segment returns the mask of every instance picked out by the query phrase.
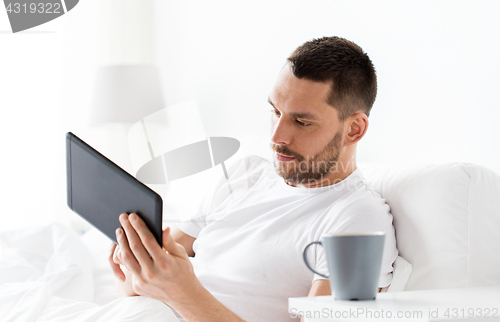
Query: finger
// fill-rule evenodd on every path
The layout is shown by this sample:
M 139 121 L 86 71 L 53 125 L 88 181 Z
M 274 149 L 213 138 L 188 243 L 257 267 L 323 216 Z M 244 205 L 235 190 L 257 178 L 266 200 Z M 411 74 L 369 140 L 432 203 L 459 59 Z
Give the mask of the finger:
M 112 270 L 112 271 L 116 278 L 117 278 L 121 281 L 124 282 L 126 278 L 124 272 L 121 270 L 120 265 L 114 262 L 114 255 L 116 248 L 116 244 L 114 243 L 112 243 L 111 252 L 110 256 L 108 257 L 108 261 Z
M 114 254 L 114 253 L 116 249 L 117 243 L 116 245 L 113 241 L 110 246 L 111 246 L 110 249 L 110 253 L 113 254 Z
M 140 239 L 146 250 L 153 259 L 154 260 L 160 257 L 165 255 L 161 248 L 156 239 L 142 219 L 136 214 L 132 213 L 129 217 L 130 221 L 132 225 L 135 229 Z
M 122 263 L 131 271 L 135 274 L 140 274 L 141 268 L 137 260 L 131 250 L 126 236 L 122 228 L 118 228 L 116 231 L 116 236 L 119 244 L 121 255 L 122 253 L 121 259 Z
M 118 247 L 116 247 L 114 252 L 113 255 L 113 259 L 114 263 L 118 264 L 122 264 L 120 257 L 121 257 L 120 252 L 120 248 Z
M 175 241 L 170 233 L 170 227 L 168 227 L 163 231 L 162 240 L 163 248 L 170 254 L 174 256 L 183 257 L 187 258 L 188 256 L 184 247 L 177 243 Z
M 125 214 L 121 214 L 119 218 L 122 225 L 125 231 L 126 237 L 128 241 L 128 245 L 130 249 L 135 257 L 137 261 L 141 266 L 150 268 L 152 264 L 152 260 L 142 242 L 135 228 L 131 224 L 129 219 L 129 215 Z

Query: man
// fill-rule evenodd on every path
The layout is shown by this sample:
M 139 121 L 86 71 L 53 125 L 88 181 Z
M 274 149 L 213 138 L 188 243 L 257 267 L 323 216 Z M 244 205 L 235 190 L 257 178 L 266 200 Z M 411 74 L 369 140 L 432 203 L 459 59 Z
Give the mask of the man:
M 136 214 L 122 214 L 119 219 L 123 227 L 117 230 L 118 247 L 110 258 L 111 267 L 119 280 L 118 288 L 127 295 L 140 294 L 158 299 L 172 307 L 187 321 L 292 321 L 287 309 L 287 297 L 331 295 L 329 281 L 308 271 L 302 260 L 302 251 L 309 242 L 320 239 L 321 235 L 338 232 L 384 231 L 386 235 L 383 263 L 379 286 L 387 288 L 392 278 L 392 264 L 397 256 L 392 218 L 388 207 L 380 196 L 368 188 L 356 165 L 356 144 L 365 135 L 368 125 L 368 116 L 375 99 L 377 87 L 375 70 L 369 58 L 356 44 L 338 37 L 326 37 L 307 42 L 301 46 L 288 58 L 269 97 L 272 112 L 271 147 L 274 151 L 274 166 L 259 157 L 246 157 L 234 171 L 244 174 L 230 179 L 233 195 L 225 184 L 220 184 L 201 206 L 199 215 L 205 219 L 168 228 L 163 232 L 163 250 Z M 326 260 L 323 250 L 319 248 L 311 256 L 318 270 L 327 272 Z M 237 195 L 242 188 L 244 193 Z

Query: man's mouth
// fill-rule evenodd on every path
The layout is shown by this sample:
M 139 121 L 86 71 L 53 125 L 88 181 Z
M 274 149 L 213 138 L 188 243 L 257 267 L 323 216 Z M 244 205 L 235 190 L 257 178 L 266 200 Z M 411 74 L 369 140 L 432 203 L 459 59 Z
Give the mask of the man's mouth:
M 287 156 L 277 153 L 276 152 L 276 156 L 279 161 L 284 162 L 289 162 L 295 159 L 295 157 L 291 157 Z

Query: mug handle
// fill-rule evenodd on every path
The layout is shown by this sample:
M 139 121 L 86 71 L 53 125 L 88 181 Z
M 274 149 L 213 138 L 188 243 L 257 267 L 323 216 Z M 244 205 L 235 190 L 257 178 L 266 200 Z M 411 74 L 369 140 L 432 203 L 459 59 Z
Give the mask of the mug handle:
M 303 252 L 303 258 L 307 267 L 316 274 L 321 276 L 327 279 L 330 277 L 328 276 L 327 276 L 318 272 L 313 268 L 312 268 L 307 259 L 307 252 L 308 248 L 314 244 L 322 245 L 321 241 L 313 241 L 306 246 Z

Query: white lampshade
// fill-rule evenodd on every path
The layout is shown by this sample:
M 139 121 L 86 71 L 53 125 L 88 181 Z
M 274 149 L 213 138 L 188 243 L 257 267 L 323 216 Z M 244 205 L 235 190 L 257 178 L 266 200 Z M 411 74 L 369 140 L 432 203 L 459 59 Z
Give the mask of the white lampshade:
M 105 123 L 134 123 L 141 120 L 146 116 L 165 108 L 158 69 L 152 65 L 116 65 L 114 66 L 102 66 L 97 69 L 94 91 L 89 123 L 92 125 L 97 125 Z

